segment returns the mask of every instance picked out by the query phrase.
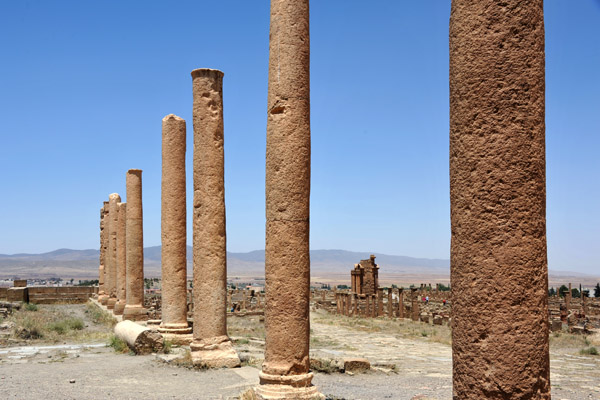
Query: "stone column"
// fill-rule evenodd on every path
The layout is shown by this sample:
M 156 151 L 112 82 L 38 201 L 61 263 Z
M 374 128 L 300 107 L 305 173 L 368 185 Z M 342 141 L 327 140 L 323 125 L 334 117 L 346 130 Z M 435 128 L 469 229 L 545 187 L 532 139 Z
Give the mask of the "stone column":
M 391 288 L 390 287 L 387 291 L 387 315 L 390 319 L 391 318 L 394 316 L 393 313 L 393 297 L 392 293 L 393 289 Z
M 419 305 L 420 300 L 419 296 L 420 290 L 416 288 L 411 288 L 411 319 L 414 321 L 419 321 L 420 309 L 420 303 Z
M 568 292 L 565 296 L 565 300 L 567 309 L 567 313 L 571 312 L 570 311 L 572 295 L 572 286 L 570 282 L 568 285 Z
M 377 306 L 378 304 L 377 311 L 377 316 L 382 316 L 384 315 L 383 298 L 383 288 L 378 288 L 377 295 Z
M 543 0 L 504 3 L 493 0 L 452 0 L 450 24 L 450 153 L 451 253 L 453 379 L 454 399 L 550 399 L 549 373 L 547 267 L 545 204 L 545 81 Z
M 126 225 L 126 305 L 124 310 L 123 319 L 136 321 L 147 320 L 147 311 L 144 307 L 144 278 L 143 265 L 144 261 L 143 250 L 143 221 L 142 198 L 142 170 L 136 169 L 129 169 L 126 175 L 127 206 Z
M 309 30 L 309 0 L 271 0 L 271 11 L 266 166 L 266 258 L 265 266 L 267 303 L 265 312 L 266 338 L 265 358 L 260 375 L 260 385 L 256 390 L 257 398 L 307 398 L 322 397 L 311 383 L 313 375 L 309 370 L 309 338 L 310 334 L 309 311 L 310 270 L 309 241 L 310 153 L 310 98 L 309 63 L 310 53 Z
M 376 295 L 372 293 L 371 298 L 372 307 L 371 310 L 371 317 L 375 318 L 378 314 L 378 307 L 379 307 L 378 303 L 378 299 Z
M 117 237 L 118 215 L 118 206 L 117 204 L 121 199 L 117 193 L 109 194 L 109 207 L 108 220 L 108 239 L 107 253 L 106 255 L 108 268 L 106 270 L 105 284 L 108 290 L 107 292 L 108 298 L 106 305 L 108 309 L 113 309 L 117 301 L 117 253 Z
M 223 95 L 222 90 L 223 72 L 212 69 L 197 69 L 192 71 L 193 89 L 193 110 L 194 152 L 193 156 L 194 210 L 193 223 L 194 317 L 193 341 L 191 345 L 193 364 L 209 367 L 235 367 L 240 365 L 240 361 L 227 334 L 226 295 L 227 291 L 226 235 L 224 177 L 224 152 Z M 244 293 L 244 304 L 247 299 Z
M 352 294 L 353 300 L 353 316 L 358 316 L 359 312 L 359 307 L 358 300 L 359 302 L 358 295 L 355 293 Z
M 181 118 L 169 113 L 162 121 L 162 170 L 161 193 L 161 264 L 162 286 L 161 324 L 158 329 L 162 334 L 173 335 L 190 334 L 192 330 L 187 321 L 187 290 L 186 253 L 187 249 L 186 234 L 186 176 L 185 165 L 186 143 L 186 122 Z M 176 339 L 174 335 L 171 340 Z
M 336 304 L 337 314 L 341 314 L 342 307 L 341 298 L 342 298 L 341 294 L 336 294 L 335 298 L 336 302 Z
M 117 240 L 116 263 L 116 268 L 117 272 L 116 277 L 116 284 L 117 302 L 114 307 L 113 311 L 115 315 L 122 315 L 126 304 L 126 203 L 118 203 Z
M 105 209 L 103 206 L 100 210 L 100 255 L 99 259 L 100 263 L 99 268 L 99 279 L 98 300 L 101 304 L 104 300 L 104 304 L 106 303 L 107 299 L 105 292 L 105 234 L 106 234 L 104 217 L 105 215 Z
M 399 300 L 398 301 L 398 318 L 405 318 L 404 296 L 403 288 L 399 288 L 398 291 Z
M 351 308 L 351 296 L 348 292 L 344 294 L 345 298 L 345 314 L 346 316 L 350 316 Z

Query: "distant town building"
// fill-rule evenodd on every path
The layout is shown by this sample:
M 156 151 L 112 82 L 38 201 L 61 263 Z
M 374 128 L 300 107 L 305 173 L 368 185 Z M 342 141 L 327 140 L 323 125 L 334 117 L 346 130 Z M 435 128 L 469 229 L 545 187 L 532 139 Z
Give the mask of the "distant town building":
M 361 260 L 359 264 L 355 264 L 354 268 L 351 272 L 351 291 L 354 293 L 368 295 L 376 295 L 379 286 L 378 277 L 378 266 L 375 262 L 375 255 L 371 255 L 369 259 Z

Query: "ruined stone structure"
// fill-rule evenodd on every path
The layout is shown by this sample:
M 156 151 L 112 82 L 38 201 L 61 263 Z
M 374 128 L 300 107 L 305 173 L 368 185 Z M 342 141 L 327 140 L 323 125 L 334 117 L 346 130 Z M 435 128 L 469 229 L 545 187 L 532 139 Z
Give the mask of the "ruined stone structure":
M 126 304 L 123 315 L 123 319 L 137 321 L 147 319 L 147 311 L 144 307 L 144 284 L 143 261 L 143 221 L 142 198 L 142 170 L 136 169 L 129 169 L 126 174 L 127 207 L 126 224 Z
M 108 225 L 107 223 L 108 239 L 107 252 L 106 256 L 107 266 L 105 280 L 105 285 L 107 289 L 108 300 L 106 305 L 108 309 L 113 309 L 117 301 L 117 238 L 118 216 L 118 207 L 117 203 L 121 201 L 120 197 L 117 193 L 109 194 L 108 215 Z
M 354 268 L 351 272 L 351 289 L 353 293 L 368 295 L 376 294 L 379 287 L 378 276 L 378 266 L 375 262 L 375 255 L 371 255 L 369 259 L 361 260 L 359 264 L 355 264 Z
M 118 211 L 116 253 L 116 289 L 117 301 L 113 310 L 114 314 L 119 315 L 123 314 L 126 303 L 126 203 L 118 203 L 117 205 Z
M 226 230 L 225 211 L 223 97 L 222 88 L 223 72 L 212 69 L 197 69 L 192 71 L 193 89 L 193 123 L 194 133 L 193 176 L 194 188 L 193 241 L 193 273 L 194 318 L 193 341 L 190 346 L 194 364 L 210 367 L 235 367 L 240 365 L 240 361 L 227 334 L 226 302 L 227 298 Z
M 106 234 L 105 223 L 105 205 L 100 210 L 100 254 L 99 259 L 100 263 L 99 268 L 99 278 L 98 301 L 102 304 L 106 304 L 108 298 L 105 291 L 105 259 L 106 249 L 105 244 L 106 242 L 105 238 Z
M 451 283 L 454 294 L 452 307 L 453 397 L 459 399 L 550 399 L 546 233 L 545 218 L 545 181 L 544 28 L 542 0 L 503 4 L 490 0 L 452 0 L 450 25 L 450 136 L 451 260 Z
M 311 383 L 313 374 L 309 371 L 309 338 L 310 334 L 309 311 L 310 289 L 309 221 L 310 175 L 310 79 L 309 0 L 271 0 L 271 9 L 266 166 L 266 247 L 265 256 L 266 296 L 267 302 L 265 310 L 266 341 L 265 358 L 260 375 L 260 385 L 255 389 L 258 399 L 314 398 L 320 395 Z
M 186 143 L 186 121 L 170 113 L 162 121 L 162 162 L 161 207 L 161 235 L 162 295 L 160 332 L 171 334 L 190 334 L 192 330 L 188 323 L 187 318 L 186 225 L 186 176 L 185 165 Z

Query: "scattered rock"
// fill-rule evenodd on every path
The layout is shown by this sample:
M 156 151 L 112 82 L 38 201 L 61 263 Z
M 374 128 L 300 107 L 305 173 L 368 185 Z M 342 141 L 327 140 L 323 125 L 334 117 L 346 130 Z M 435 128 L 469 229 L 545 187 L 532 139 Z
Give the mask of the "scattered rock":
M 344 361 L 344 371 L 347 372 L 358 373 L 362 373 L 370 370 L 370 363 L 367 359 L 363 358 L 345 358 Z

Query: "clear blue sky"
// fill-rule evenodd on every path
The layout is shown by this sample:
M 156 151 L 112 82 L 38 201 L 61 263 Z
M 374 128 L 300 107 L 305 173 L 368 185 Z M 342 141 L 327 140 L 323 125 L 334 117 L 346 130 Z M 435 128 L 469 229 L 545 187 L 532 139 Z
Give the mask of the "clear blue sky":
M 191 244 L 192 90 L 190 72 L 200 66 L 224 70 L 228 250 L 245 251 L 264 248 L 264 178 L 269 18 L 269 1 L 27 1 L 0 1 L 0 180 L 0 253 L 42 252 L 64 247 L 79 249 L 98 247 L 99 207 L 112 191 L 125 196 L 125 171 L 130 168 L 143 168 L 144 233 L 146 246 L 160 245 L 161 118 L 171 112 L 188 120 L 188 231 Z M 449 0 L 393 1 L 328 0 L 311 3 L 312 192 L 311 197 L 311 246 L 315 249 L 338 249 L 448 259 L 450 238 L 448 156 L 449 139 L 448 68 L 448 42 Z M 547 130 L 547 194 L 549 268 L 596 272 L 600 269 L 600 41 L 600 0 L 546 0 Z

